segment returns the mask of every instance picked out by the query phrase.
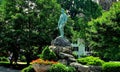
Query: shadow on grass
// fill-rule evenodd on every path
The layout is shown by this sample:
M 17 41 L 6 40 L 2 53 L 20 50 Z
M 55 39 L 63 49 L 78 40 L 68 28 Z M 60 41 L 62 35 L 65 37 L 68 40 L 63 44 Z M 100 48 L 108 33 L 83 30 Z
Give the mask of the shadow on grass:
M 26 67 L 28 66 L 24 63 L 12 64 L 12 65 L 8 62 L 6 62 L 0 61 L 0 66 L 5 66 L 3 67 L 11 68 L 17 70 L 21 70 Z

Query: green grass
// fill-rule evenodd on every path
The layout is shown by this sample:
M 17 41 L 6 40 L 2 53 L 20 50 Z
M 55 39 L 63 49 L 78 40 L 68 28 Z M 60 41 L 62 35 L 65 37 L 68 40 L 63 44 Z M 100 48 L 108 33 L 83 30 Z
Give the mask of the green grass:
M 9 65 L 9 62 L 1 61 L 0 62 L 0 66 L 4 66 Z
M 12 67 L 12 68 L 17 70 L 21 70 L 26 67 L 27 67 L 26 62 L 18 62 L 17 66 L 16 64 L 10 65 L 10 63 L 5 61 L 0 61 L 0 66 L 2 66 L 10 68 Z

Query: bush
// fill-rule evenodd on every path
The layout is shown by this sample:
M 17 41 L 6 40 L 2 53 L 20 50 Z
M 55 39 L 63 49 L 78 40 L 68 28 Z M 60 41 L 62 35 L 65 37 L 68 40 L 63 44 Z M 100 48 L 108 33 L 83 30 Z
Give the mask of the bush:
M 46 46 L 42 52 L 42 55 L 41 53 L 40 58 L 44 59 L 45 60 L 57 60 L 57 57 L 55 53 L 51 50 L 50 50 L 48 46 Z
M 26 60 L 25 56 L 21 55 L 20 57 L 20 61 L 25 62 Z
M 102 66 L 102 68 L 103 72 L 120 72 L 120 62 L 106 62 L 108 63 L 104 63 Z
M 73 67 L 67 67 L 67 66 L 60 63 L 56 64 L 53 64 L 48 71 L 49 72 L 76 72 L 75 68 Z
M 66 72 L 76 72 L 76 69 L 73 67 L 69 67 L 71 66 L 67 67 Z
M 4 57 L 0 57 L 0 61 L 8 61 L 8 58 Z
M 20 72 L 35 72 L 32 66 L 32 65 L 29 66 L 21 70 L 23 71 Z
M 105 62 L 98 57 L 88 56 L 90 57 L 81 58 L 77 59 L 78 62 L 85 65 L 91 65 L 100 66 Z
M 43 64 L 47 64 L 45 65 L 50 64 L 57 64 L 59 62 L 45 60 L 39 59 L 35 59 L 37 60 L 34 60 L 30 63 L 35 64 L 33 63 Z

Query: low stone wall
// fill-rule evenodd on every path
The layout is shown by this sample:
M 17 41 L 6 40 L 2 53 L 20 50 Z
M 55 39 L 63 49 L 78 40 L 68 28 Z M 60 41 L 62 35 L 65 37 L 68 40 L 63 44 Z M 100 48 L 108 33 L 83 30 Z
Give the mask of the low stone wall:
M 77 70 L 77 72 L 102 72 L 102 67 L 100 66 L 89 66 L 83 65 L 79 63 L 75 62 L 74 62 L 70 64 L 70 66 L 75 67 Z
M 89 66 L 90 70 L 90 72 L 102 72 L 102 67 L 100 66 Z

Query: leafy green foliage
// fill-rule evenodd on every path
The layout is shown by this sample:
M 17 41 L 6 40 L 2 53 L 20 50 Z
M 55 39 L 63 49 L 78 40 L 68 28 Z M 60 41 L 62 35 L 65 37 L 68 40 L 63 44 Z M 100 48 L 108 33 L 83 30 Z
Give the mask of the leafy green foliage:
M 8 63 L 8 58 L 4 57 L 0 57 L 0 61 L 7 61 Z
M 50 50 L 48 46 L 46 46 L 43 50 L 41 56 L 39 57 L 45 60 L 57 60 L 57 57 L 55 53 L 51 50 Z
M 5 11 L 4 13 L 6 14 L 5 19 L 5 21 L 8 21 L 7 25 L 4 26 L 7 27 L 8 32 L 9 34 L 8 34 L 7 38 L 8 38 L 13 40 L 20 39 L 20 43 L 23 44 L 24 44 L 24 46 L 28 47 L 28 44 L 31 48 L 31 44 L 33 46 L 39 46 L 39 45 L 43 46 L 42 44 L 46 45 L 55 37 L 51 35 L 55 35 L 56 33 L 57 22 L 59 17 L 60 11 L 60 7 L 56 2 L 55 0 L 47 1 L 42 0 L 32 1 L 21 0 L 22 1 L 16 0 L 17 1 L 6 0 L 5 7 Z M 29 7 L 29 3 L 33 2 L 33 4 L 30 4 L 33 5 L 33 9 L 32 10 L 30 6 Z M 9 33 L 10 34 L 12 35 L 10 37 Z M 13 37 L 15 38 L 11 38 L 11 37 L 12 36 Z M 44 35 L 47 34 L 49 35 Z M 35 7 L 34 5 L 35 3 Z
M 120 72 L 120 62 L 105 62 L 107 63 L 103 64 L 102 68 L 103 72 Z
M 89 43 L 89 47 L 92 48 L 92 49 L 95 53 L 95 55 L 100 57 L 105 60 L 120 60 L 120 8 L 119 10 L 120 6 L 120 2 L 118 2 L 114 4 L 113 5 L 110 9 L 109 11 L 103 13 L 102 16 L 88 23 L 89 28 L 86 30 L 88 31 L 86 35 L 87 35 L 87 39 Z
M 63 8 L 67 10 L 69 10 L 69 12 L 68 12 L 72 18 L 76 17 L 78 14 L 83 13 L 86 17 L 90 17 L 91 15 L 91 18 L 95 18 L 99 16 L 100 14 L 101 16 L 101 12 L 99 11 L 101 11 L 101 7 L 99 7 L 96 3 L 91 0 L 57 0 L 58 2 L 59 3 L 60 3 Z
M 25 62 L 26 60 L 25 56 L 21 55 L 20 54 L 20 59 L 18 59 L 22 62 Z
M 75 68 L 71 67 L 67 67 L 67 66 L 60 63 L 56 64 L 53 64 L 48 71 L 49 72 L 76 72 Z
M 59 17 L 61 8 L 59 4 L 57 4 L 56 0 L 48 0 L 50 1 L 44 0 L 3 0 L 0 7 L 0 42 L 0 47 L 2 51 L 5 50 L 17 53 L 19 54 L 20 50 L 22 50 L 24 51 L 23 56 L 24 54 L 28 62 L 29 63 L 33 57 L 36 58 L 35 56 L 41 52 L 41 50 L 42 46 L 49 45 L 52 39 L 56 37 L 58 35 L 57 30 L 57 24 Z
M 0 66 L 8 66 L 10 63 L 6 61 L 0 61 Z
M 86 39 L 86 35 L 85 32 L 86 34 L 86 29 L 88 26 L 87 25 L 88 21 L 91 21 L 89 20 L 94 19 L 102 15 L 102 8 L 96 3 L 91 0 L 57 0 L 57 1 L 61 6 L 63 8 L 67 10 L 68 12 L 68 13 L 72 19 L 73 21 L 74 19 L 74 24 L 72 24 L 73 29 L 72 27 L 71 31 L 73 35 L 72 36 L 72 41 L 74 42 L 79 38 L 81 38 Z
M 21 72 L 35 72 L 32 66 L 33 65 L 28 65 L 30 66 L 26 67 L 24 69 L 23 68 Z
M 90 57 L 81 58 L 80 57 L 77 61 L 82 64 L 87 65 L 91 65 L 100 66 L 105 62 L 98 57 L 88 56 Z

